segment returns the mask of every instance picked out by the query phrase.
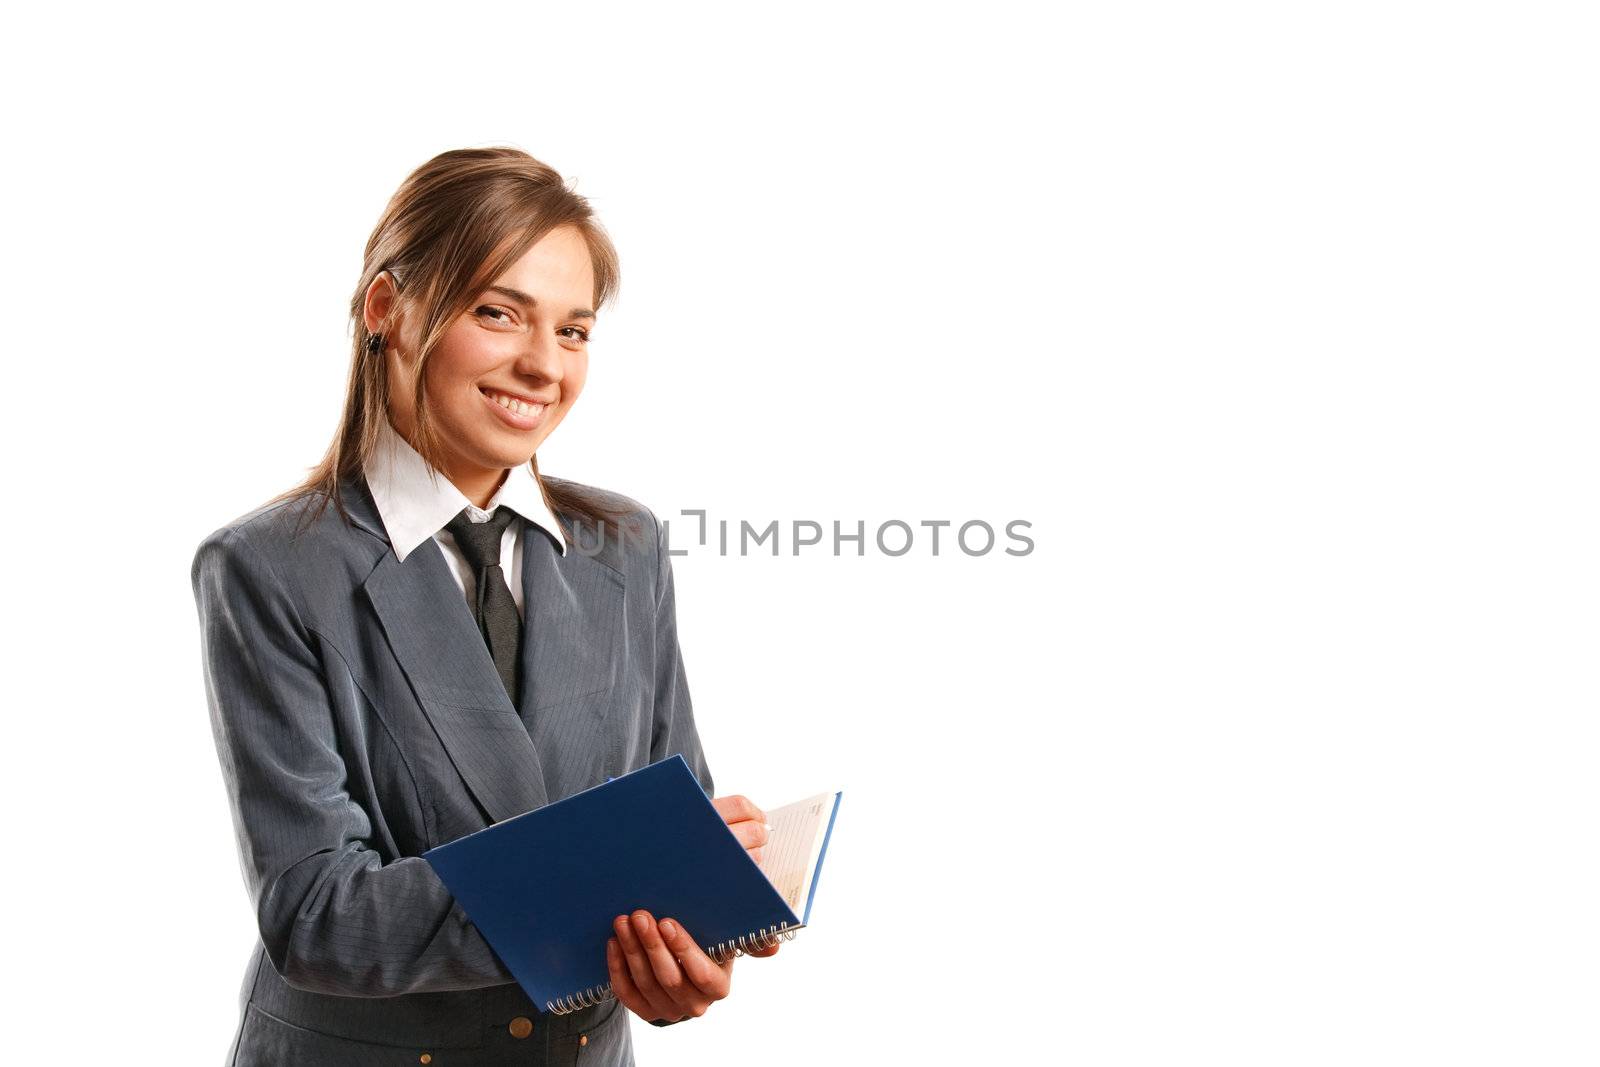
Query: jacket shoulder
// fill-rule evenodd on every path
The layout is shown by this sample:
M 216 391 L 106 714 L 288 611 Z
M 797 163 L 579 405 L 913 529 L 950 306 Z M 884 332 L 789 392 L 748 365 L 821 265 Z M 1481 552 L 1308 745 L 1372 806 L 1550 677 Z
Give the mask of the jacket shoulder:
M 569 537 L 578 550 L 624 573 L 640 569 L 653 570 L 657 566 L 661 532 L 659 520 L 651 509 L 637 500 L 620 492 L 540 474 L 551 499 L 552 510 L 568 531 Z
M 563 478 L 541 474 L 541 480 L 552 490 L 561 496 L 580 498 L 609 510 L 634 516 L 653 516 L 653 511 L 635 499 L 619 492 Z
M 332 541 L 347 541 L 354 526 L 339 510 L 332 498 L 321 492 L 308 492 L 289 498 L 278 498 L 261 505 L 231 520 L 215 530 L 204 539 L 203 544 L 238 537 L 260 551 L 269 555 L 287 550 L 302 551 L 326 550 Z
M 386 545 L 342 516 L 333 500 L 321 492 L 267 502 L 215 529 L 198 544 L 191 563 L 191 580 L 196 582 L 209 561 L 226 573 L 242 567 L 252 572 L 269 574 L 287 590 L 293 599 L 318 613 L 313 607 L 330 591 L 361 582 Z

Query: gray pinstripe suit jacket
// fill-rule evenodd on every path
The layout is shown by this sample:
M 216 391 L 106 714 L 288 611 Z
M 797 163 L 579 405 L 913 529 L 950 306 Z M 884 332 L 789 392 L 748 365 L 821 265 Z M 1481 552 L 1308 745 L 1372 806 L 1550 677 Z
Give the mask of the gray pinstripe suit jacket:
M 299 505 L 279 503 L 255 510 L 207 536 L 194 555 L 192 578 L 200 624 L 207 697 L 245 879 L 261 933 L 245 977 L 231 1064 L 366 1065 L 632 1064 L 629 1012 L 613 1000 L 568 1016 L 540 1015 L 420 855 L 427 849 L 679 752 L 710 794 L 713 784 L 696 731 L 676 632 L 673 579 L 661 526 L 652 512 L 624 496 L 607 494 L 629 510 L 636 533 L 626 540 L 608 525 L 601 551 L 572 548 L 563 557 L 540 527 L 523 522 L 524 641 L 522 706 L 513 706 L 438 545 L 430 537 L 402 563 L 392 550 L 363 477 L 342 485 L 351 525 L 332 506 L 295 538 Z M 600 531 L 573 516 L 556 517 L 588 549 L 602 542 Z

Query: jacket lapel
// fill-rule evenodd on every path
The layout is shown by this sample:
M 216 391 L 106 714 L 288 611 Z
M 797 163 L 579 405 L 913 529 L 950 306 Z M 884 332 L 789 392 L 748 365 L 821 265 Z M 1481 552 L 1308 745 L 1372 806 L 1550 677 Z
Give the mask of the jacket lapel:
M 618 644 L 624 629 L 624 578 L 608 564 L 571 546 L 563 556 L 540 527 L 524 522 L 522 557 L 524 630 L 520 711 L 534 726 L 534 738 L 543 740 L 554 716 L 538 714 L 540 710 L 613 687 L 622 651 Z M 562 734 L 563 745 L 574 739 Z M 570 530 L 569 520 L 557 519 Z
M 380 620 L 396 658 L 451 759 L 474 797 L 493 821 L 501 821 L 545 805 L 549 800 L 538 751 L 499 677 L 485 643 L 437 543 L 431 537 L 401 562 L 393 551 L 363 478 L 346 482 L 345 506 L 354 521 L 381 539 L 387 548 L 362 587 Z M 530 666 L 528 643 L 537 633 L 524 627 L 524 667 Z M 531 656 L 535 667 L 543 656 Z

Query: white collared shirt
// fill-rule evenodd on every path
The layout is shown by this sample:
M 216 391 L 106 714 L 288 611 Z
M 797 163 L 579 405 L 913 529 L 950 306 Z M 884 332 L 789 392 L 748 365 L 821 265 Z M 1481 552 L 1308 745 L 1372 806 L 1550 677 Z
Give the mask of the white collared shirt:
M 547 505 L 533 473 L 526 464 L 511 468 L 485 510 L 475 507 L 447 477 L 432 470 L 416 450 L 384 419 L 380 428 L 378 445 L 365 466 L 366 479 L 393 549 L 401 562 L 431 536 L 440 546 L 454 576 L 470 606 L 475 600 L 475 574 L 446 525 L 465 508 L 473 523 L 488 522 L 498 506 L 504 506 L 548 532 L 562 556 L 566 553 L 565 535 Z M 508 524 L 501 543 L 501 565 L 520 614 L 523 610 L 521 523 Z

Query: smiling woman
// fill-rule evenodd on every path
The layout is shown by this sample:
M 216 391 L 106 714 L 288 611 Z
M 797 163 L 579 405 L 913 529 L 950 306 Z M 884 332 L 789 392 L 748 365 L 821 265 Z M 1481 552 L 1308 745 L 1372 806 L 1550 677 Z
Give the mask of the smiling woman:
M 435 466 L 481 508 L 510 468 L 524 462 L 563 419 L 578 398 L 586 381 L 595 273 L 585 235 L 574 225 L 562 225 L 545 234 L 481 291 L 471 294 L 471 312 L 457 316 L 437 339 L 420 380 L 415 355 L 420 339 L 407 335 L 404 311 L 399 309 L 393 270 L 381 272 L 367 291 L 362 320 L 373 336 L 406 336 L 407 342 L 386 348 L 387 380 L 396 383 L 390 397 L 390 419 L 401 436 L 416 438 L 418 398 L 427 395 L 437 422 L 440 453 Z
M 597 311 L 614 296 L 621 276 L 616 250 L 584 198 L 573 193 L 555 170 L 514 148 L 446 151 L 416 170 L 398 189 L 367 243 L 364 270 L 350 304 L 354 331 L 350 387 L 340 428 L 325 457 L 303 483 L 278 500 L 310 494 L 343 508 L 339 483 L 358 472 L 375 450 L 386 417 L 428 463 L 480 505 L 508 468 L 526 463 L 549 502 L 599 522 L 623 518 L 603 495 L 569 482 L 539 478 L 536 449 L 572 408 L 584 385 Z M 491 436 L 481 422 L 482 398 L 501 395 L 492 414 L 508 411 L 502 404 L 513 399 L 525 405 L 503 423 L 512 432 Z
M 368 242 L 362 277 L 351 302 L 353 358 L 342 422 L 324 458 L 302 484 L 217 530 L 200 545 L 192 565 L 210 715 L 260 939 L 247 972 L 233 1064 L 518 1063 L 632 1064 L 629 1015 L 663 1025 L 700 1015 L 729 992 L 731 960 L 715 964 L 683 925 L 640 908 L 613 918 L 614 936 L 593 951 L 606 959 L 614 998 L 562 1016 L 546 1015 L 527 997 L 421 855 L 428 849 L 673 755 L 682 755 L 709 796 L 714 785 L 696 727 L 677 636 L 674 581 L 662 525 L 651 510 L 623 495 L 539 474 L 536 452 L 582 395 L 598 313 L 618 285 L 617 254 L 587 205 L 551 168 L 512 148 L 447 151 L 416 170 L 399 188 Z M 757 857 L 766 840 L 765 813 L 745 797 L 713 798 L 733 833 Z

